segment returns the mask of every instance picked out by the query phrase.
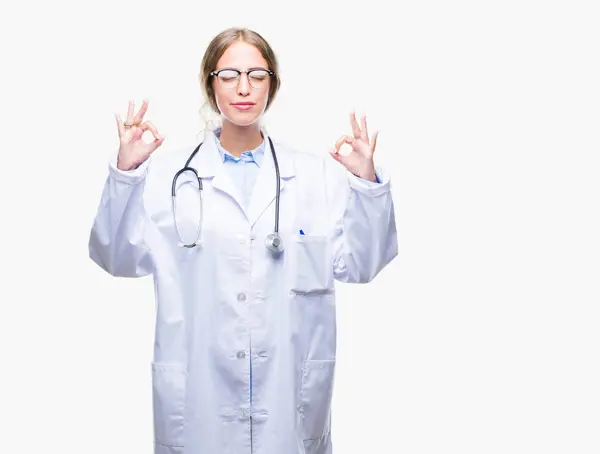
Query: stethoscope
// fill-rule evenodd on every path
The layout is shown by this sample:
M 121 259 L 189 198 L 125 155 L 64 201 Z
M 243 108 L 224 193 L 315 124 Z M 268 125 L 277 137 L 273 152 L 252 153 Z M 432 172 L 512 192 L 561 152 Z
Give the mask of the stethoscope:
M 199 150 L 203 143 L 202 141 L 192 153 L 188 159 L 184 167 L 175 174 L 172 184 L 172 205 L 173 217 L 176 231 L 179 238 L 181 247 L 190 248 L 197 246 L 201 235 L 203 216 L 203 199 L 202 195 L 203 187 L 202 181 L 195 168 L 189 166 L 191 161 Z M 192 243 L 186 244 L 183 240 L 177 225 L 176 214 L 176 185 L 177 179 L 182 173 L 188 171 L 193 172 L 198 182 L 200 206 L 200 221 L 198 225 L 196 240 Z M 267 249 L 275 254 L 279 253 L 283 251 L 283 245 L 279 233 L 279 212 L 280 190 L 280 176 L 278 163 L 272 140 L 268 137 L 271 150 L 275 166 L 276 174 L 276 197 L 275 220 L 274 232 L 268 235 L 265 242 Z

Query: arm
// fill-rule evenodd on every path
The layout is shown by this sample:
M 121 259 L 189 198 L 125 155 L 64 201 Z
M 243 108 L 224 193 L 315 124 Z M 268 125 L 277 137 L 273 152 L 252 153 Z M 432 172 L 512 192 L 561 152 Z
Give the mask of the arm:
M 152 259 L 145 238 L 146 229 L 150 221 L 144 208 L 143 195 L 148 167 L 150 160 L 147 160 L 137 168 L 133 170 L 124 171 L 117 168 L 115 162 L 109 163 L 109 174 L 104 187 L 96 216 L 94 220 L 89 239 L 89 255 L 92 260 L 111 275 L 121 277 L 140 277 L 150 274 L 153 268 Z
M 366 119 L 363 115 L 360 128 L 353 111 L 349 116 L 352 129 L 352 136 L 342 135 L 330 153 L 332 160 L 326 162 L 326 175 L 329 210 L 332 215 L 333 277 L 340 282 L 359 283 L 369 282 L 398 254 L 397 236 L 394 207 L 391 191 L 390 175 L 381 168 L 376 168 L 373 158 L 378 132 L 369 140 Z M 339 150 L 344 143 L 351 145 L 352 151 L 347 155 L 340 155 Z
M 134 102 L 130 99 L 127 116 L 127 120 L 123 123 L 119 115 L 115 115 L 120 144 L 119 151 L 109 166 L 109 175 L 105 184 L 96 216 L 94 220 L 89 239 L 89 255 L 92 260 L 111 275 L 122 277 L 140 277 L 150 274 L 153 269 L 152 259 L 146 239 L 146 232 L 151 223 L 144 206 L 143 197 L 151 155 L 162 144 L 165 137 L 160 135 L 152 123 L 148 121 L 141 123 L 148 107 L 148 100 L 144 100 L 141 108 L 134 118 Z M 144 131 L 151 131 L 156 140 L 147 144 L 141 139 Z
M 333 273 L 336 280 L 348 283 L 368 283 L 398 254 L 397 234 L 390 178 L 384 169 L 378 168 L 375 174 L 379 182 L 373 182 L 360 178 L 331 160 L 326 165 L 328 188 L 328 201 L 332 218 Z

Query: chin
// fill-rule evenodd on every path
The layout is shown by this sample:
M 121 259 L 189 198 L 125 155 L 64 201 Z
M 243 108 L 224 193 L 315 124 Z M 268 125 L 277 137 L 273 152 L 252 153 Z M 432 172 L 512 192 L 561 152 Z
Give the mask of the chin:
M 260 121 L 262 115 L 258 115 L 254 113 L 232 112 L 230 111 L 228 112 L 222 113 L 222 117 L 230 123 L 241 127 L 250 126 Z
M 239 118 L 234 116 L 233 118 L 229 116 L 224 118 L 230 123 L 240 127 L 246 127 L 251 126 L 257 122 L 261 118 L 256 116 Z

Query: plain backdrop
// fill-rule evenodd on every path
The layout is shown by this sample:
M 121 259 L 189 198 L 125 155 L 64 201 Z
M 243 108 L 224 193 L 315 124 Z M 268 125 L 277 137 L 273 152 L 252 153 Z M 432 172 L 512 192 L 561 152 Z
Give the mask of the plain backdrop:
M 150 369 L 155 305 L 151 279 L 114 279 L 88 258 L 88 237 L 107 173 L 107 163 L 119 145 L 113 113 L 126 114 L 128 100 L 151 100 L 146 116 L 168 137 L 158 153 L 191 141 L 200 130 L 198 73 L 204 49 L 215 34 L 232 25 L 256 29 L 271 43 L 280 60 L 282 88 L 264 123 L 273 137 L 314 153 L 324 153 L 342 133 L 350 133 L 349 110 L 366 113 L 370 131 L 380 130 L 376 160 L 390 169 L 399 240 L 399 255 L 370 285 L 339 285 L 338 365 L 333 402 L 333 453 L 471 454 L 600 453 L 599 207 L 600 35 L 597 1 L 510 1 L 328 2 L 166 2 L 130 0 L 83 2 L 58 1 L 4 5 L 0 20 L 2 41 L 1 104 L 2 168 L 0 326 L 0 453 L 151 453 L 152 445 Z

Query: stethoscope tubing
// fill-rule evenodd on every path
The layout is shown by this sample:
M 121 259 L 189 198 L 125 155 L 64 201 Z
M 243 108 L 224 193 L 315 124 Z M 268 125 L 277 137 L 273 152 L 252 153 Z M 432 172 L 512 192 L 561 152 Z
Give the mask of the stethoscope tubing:
M 196 247 L 200 238 L 203 219 L 203 195 L 202 197 L 203 187 L 202 180 L 196 169 L 190 166 L 190 163 L 201 147 L 203 143 L 202 141 L 193 151 L 186 162 L 184 167 L 177 171 L 173 179 L 171 191 L 173 216 L 176 232 L 180 240 L 180 246 L 187 248 L 191 248 Z M 198 182 L 200 206 L 200 221 L 198 227 L 196 240 L 192 243 L 186 244 L 183 240 L 177 225 L 176 214 L 176 186 L 177 180 L 181 174 L 188 171 L 193 173 Z M 267 243 L 267 248 L 274 252 L 278 252 L 283 249 L 279 235 L 279 218 L 280 196 L 280 172 L 277 158 L 273 143 L 270 137 L 268 138 L 276 172 L 276 199 L 275 216 L 274 233 L 268 236 Z

